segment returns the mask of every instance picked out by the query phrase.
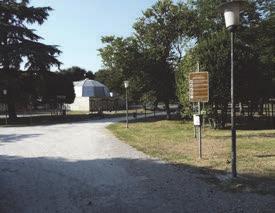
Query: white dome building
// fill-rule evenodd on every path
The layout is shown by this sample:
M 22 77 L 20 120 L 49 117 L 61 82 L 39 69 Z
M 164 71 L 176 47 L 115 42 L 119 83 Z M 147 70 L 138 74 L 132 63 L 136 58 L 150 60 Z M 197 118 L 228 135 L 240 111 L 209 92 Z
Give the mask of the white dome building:
M 94 80 L 85 79 L 85 80 L 74 82 L 74 86 L 76 97 L 110 97 L 110 93 L 108 88 L 106 86 L 99 82 Z
M 90 106 L 90 102 L 91 98 L 106 98 L 110 97 L 110 93 L 108 88 L 103 84 L 97 81 L 93 80 L 85 79 L 85 80 L 74 82 L 74 86 L 75 94 L 76 95 L 75 100 L 73 104 L 70 104 L 70 110 L 73 111 L 91 111 Z

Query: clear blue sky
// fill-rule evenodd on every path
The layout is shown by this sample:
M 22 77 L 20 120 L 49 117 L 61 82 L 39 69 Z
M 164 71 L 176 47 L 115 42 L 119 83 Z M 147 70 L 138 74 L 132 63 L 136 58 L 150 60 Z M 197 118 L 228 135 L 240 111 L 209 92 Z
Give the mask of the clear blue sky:
M 33 26 L 37 31 L 37 33 L 43 37 L 46 44 L 54 44 L 59 45 L 63 53 L 60 55 L 59 59 L 63 64 L 62 68 L 67 68 L 71 66 L 79 66 L 94 72 L 98 70 L 102 65 L 97 49 L 102 48 L 101 37 L 105 35 L 128 36 L 132 34 L 132 26 L 136 19 L 141 16 L 143 11 L 155 3 L 157 0 L 82 0 L 78 1 L 68 0 L 31 0 L 30 3 L 35 6 L 50 6 L 55 10 L 50 13 L 49 19 L 41 26 Z

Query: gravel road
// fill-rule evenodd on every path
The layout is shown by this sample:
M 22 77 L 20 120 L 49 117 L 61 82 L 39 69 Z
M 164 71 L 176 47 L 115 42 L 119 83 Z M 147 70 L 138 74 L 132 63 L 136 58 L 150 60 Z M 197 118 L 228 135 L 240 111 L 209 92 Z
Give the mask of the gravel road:
M 9 128 L 0 128 L 0 213 L 42 213 L 46 212 L 53 213 L 103 212 L 118 213 L 128 212 L 132 213 L 139 212 L 154 212 L 158 213 L 181 212 L 250 212 L 275 212 L 275 197 L 267 195 L 260 195 L 249 193 L 237 193 L 223 192 L 201 180 L 200 175 L 183 168 L 179 168 L 150 158 L 144 154 L 117 140 L 105 127 L 116 120 L 101 120 L 95 121 L 45 126 Z

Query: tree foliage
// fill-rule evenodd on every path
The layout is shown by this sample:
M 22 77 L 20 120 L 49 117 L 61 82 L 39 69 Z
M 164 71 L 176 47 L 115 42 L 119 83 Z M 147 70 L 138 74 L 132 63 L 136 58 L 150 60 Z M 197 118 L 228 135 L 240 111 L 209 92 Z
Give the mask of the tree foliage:
M 35 24 L 42 25 L 49 15 L 49 11 L 53 10 L 49 7 L 31 7 L 28 0 L 22 0 L 18 1 L 14 0 L 4 0 L 0 2 L 0 71 L 2 75 L 1 82 L 2 87 L 8 88 L 8 96 L 7 100 L 9 112 L 9 117 L 12 119 L 16 118 L 15 104 L 20 101 L 20 97 L 25 95 L 24 88 L 28 88 L 25 81 L 27 79 L 33 79 L 33 77 L 49 71 L 52 66 L 58 66 L 62 63 L 56 58 L 61 52 L 56 45 L 47 45 L 40 42 L 42 38 L 34 32 L 36 30 L 30 29 L 30 25 Z M 24 67 L 27 73 L 20 72 L 20 67 Z
M 229 33 L 225 28 L 223 15 L 218 12 L 217 7 L 225 0 L 191 0 L 186 3 L 181 2 L 175 3 L 171 0 L 159 0 L 151 7 L 144 11 L 141 17 L 133 25 L 134 32 L 132 36 L 127 38 L 108 36 L 102 38 L 104 47 L 99 50 L 104 64 L 104 69 L 99 71 L 95 76 L 115 91 L 123 95 L 124 91 L 122 82 L 126 79 L 130 80 L 130 95 L 143 102 L 149 94 L 153 94 L 158 102 L 164 102 L 168 107 L 170 101 L 177 97 L 182 106 L 182 112 L 191 113 L 188 95 L 188 73 L 195 71 L 199 61 L 201 69 L 209 72 L 210 80 L 210 100 L 209 107 L 221 110 L 226 113 L 228 104 L 230 100 L 230 38 Z M 236 101 L 245 104 L 257 104 L 265 101 L 274 96 L 274 87 L 271 82 L 274 77 L 274 50 L 275 46 L 274 35 L 274 12 L 275 4 L 273 0 L 251 0 L 241 14 L 241 26 L 237 32 L 235 43 Z
M 274 76 L 274 24 L 271 9 L 274 5 L 274 1 L 265 0 L 261 1 L 251 1 L 241 15 L 241 27 L 237 32 L 237 36 L 235 40 L 235 80 L 236 100 L 243 104 L 252 104 L 256 105 L 265 101 L 274 96 L 274 90 L 272 90 L 272 76 Z M 224 29 L 224 21 L 221 16 L 217 11 L 214 5 L 218 5 L 221 1 L 215 0 L 207 1 L 194 0 L 192 9 L 196 11 L 200 30 L 197 31 L 195 45 L 187 54 L 183 60 L 177 74 L 177 89 L 180 102 L 184 106 L 188 105 L 187 73 L 197 70 L 193 66 L 199 62 L 202 70 L 208 71 L 210 76 L 210 106 L 220 110 L 226 114 L 228 104 L 230 101 L 230 41 L 229 32 Z M 183 107 L 185 113 L 187 108 Z
M 54 103 L 54 104 L 58 101 L 58 97 L 64 97 L 64 99 L 62 99 L 62 103 L 67 103 L 69 104 L 74 102 L 75 96 L 73 83 L 70 79 L 66 78 L 61 74 L 56 72 L 46 72 L 34 79 L 34 88 L 35 94 L 33 94 L 36 100 L 39 98 L 42 102 L 43 103 Z
M 72 66 L 72 67 L 65 69 L 60 70 L 59 73 L 63 75 L 64 77 L 73 82 L 76 81 L 80 81 L 85 79 L 86 78 L 93 80 L 95 78 L 95 74 L 91 71 L 87 71 L 87 70 L 77 66 Z
M 1 30 L 0 35 L 0 69 L 7 70 L 14 69 L 19 70 L 22 62 L 23 64 L 23 59 L 26 60 L 25 67 L 27 70 L 40 71 L 47 71 L 51 66 L 60 65 L 60 62 L 56 58 L 57 55 L 61 53 L 57 48 L 57 46 L 44 44 L 39 42 L 42 38 L 36 34 L 34 30 L 27 28 L 31 24 L 43 24 L 52 9 L 49 7 L 39 7 L 37 8 L 29 6 L 29 0 L 23 0 L 19 1 L 13 0 L 4 0 L 0 2 L 0 26 Z
M 102 41 L 105 47 L 100 49 L 99 51 L 106 69 L 104 69 L 99 71 L 96 75 L 96 79 L 102 82 L 108 86 L 110 90 L 119 94 L 124 94 L 125 89 L 122 81 L 128 80 L 130 81 L 129 96 L 129 100 L 135 102 L 142 96 L 142 94 L 146 89 L 145 78 L 143 70 L 144 58 L 138 46 L 137 41 L 134 37 L 123 38 L 121 37 L 107 36 L 102 38 Z
M 158 102 L 163 101 L 166 105 L 167 111 L 169 115 L 169 102 L 175 98 L 175 69 L 183 54 L 183 47 L 186 39 L 192 35 L 188 23 L 193 22 L 195 18 L 192 12 L 189 11 L 186 5 L 179 3 L 175 4 L 170 0 L 163 0 L 158 2 L 150 8 L 143 12 L 143 16 L 138 19 L 134 26 L 134 33 L 132 37 L 126 38 L 117 38 L 113 36 L 103 37 L 102 41 L 106 46 L 99 50 L 106 69 L 104 73 L 108 72 L 113 77 L 111 89 L 116 89 L 119 93 L 123 94 L 122 82 L 126 79 L 130 80 L 130 95 L 134 100 L 143 99 L 145 93 L 154 94 Z

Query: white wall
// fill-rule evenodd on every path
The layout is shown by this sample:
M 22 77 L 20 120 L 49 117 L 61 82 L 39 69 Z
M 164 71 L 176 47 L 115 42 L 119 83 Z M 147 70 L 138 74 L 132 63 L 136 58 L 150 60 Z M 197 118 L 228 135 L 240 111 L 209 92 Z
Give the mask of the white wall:
M 75 86 L 74 88 L 76 96 L 77 97 L 82 97 L 82 94 L 83 90 L 82 86 Z
M 74 103 L 69 105 L 69 109 L 72 111 L 85 111 L 89 112 L 90 111 L 89 106 L 89 97 L 75 97 L 75 99 Z

